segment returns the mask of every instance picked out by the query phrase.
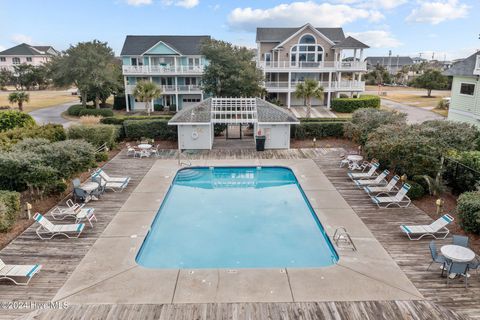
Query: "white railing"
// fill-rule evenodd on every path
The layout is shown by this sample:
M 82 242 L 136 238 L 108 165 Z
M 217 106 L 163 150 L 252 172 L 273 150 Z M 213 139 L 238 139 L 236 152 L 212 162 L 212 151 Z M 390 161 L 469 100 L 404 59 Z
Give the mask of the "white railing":
M 156 85 L 161 89 L 162 93 L 176 93 L 193 92 L 197 93 L 201 92 L 201 87 L 198 85 L 180 85 L 174 86 L 176 85 Z M 136 85 L 126 85 L 126 86 L 125 90 L 127 94 L 132 94 L 134 90 Z
M 366 70 L 366 62 L 354 61 L 341 61 L 333 62 L 335 61 L 312 62 L 306 62 L 284 61 L 272 61 L 268 62 L 260 62 L 259 67 L 266 70 L 273 69 L 298 69 L 333 70 Z
M 480 75 L 480 55 L 479 53 L 476 57 L 476 61 L 475 68 L 473 72 L 474 75 Z
M 124 65 L 122 68 L 123 74 L 199 74 L 203 73 L 204 66 L 193 65 L 179 66 L 167 66 L 153 65 L 133 66 Z
M 365 88 L 365 81 L 332 81 L 330 87 L 328 81 L 320 81 L 318 85 L 322 86 L 325 91 L 344 90 L 354 90 L 358 91 L 359 90 L 363 91 Z M 289 86 L 288 81 L 283 81 L 279 82 L 265 82 L 265 88 L 268 90 L 276 90 L 289 91 Z M 297 84 L 304 82 L 302 81 L 292 81 L 290 84 L 290 91 L 295 91 Z

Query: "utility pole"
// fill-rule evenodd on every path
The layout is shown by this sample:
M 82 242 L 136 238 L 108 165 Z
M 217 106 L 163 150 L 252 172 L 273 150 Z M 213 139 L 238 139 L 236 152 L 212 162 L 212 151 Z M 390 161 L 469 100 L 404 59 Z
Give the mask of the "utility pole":
M 388 70 L 390 74 L 392 73 L 391 70 L 391 58 L 392 52 L 393 51 L 389 50 L 389 59 L 388 66 Z

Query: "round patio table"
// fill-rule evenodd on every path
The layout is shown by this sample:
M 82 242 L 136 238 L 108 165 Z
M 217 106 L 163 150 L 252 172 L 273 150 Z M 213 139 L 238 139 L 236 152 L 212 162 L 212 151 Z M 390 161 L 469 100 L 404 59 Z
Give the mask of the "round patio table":
M 446 258 L 451 260 L 455 262 L 468 262 L 472 261 L 475 257 L 475 253 L 471 250 L 468 248 L 462 246 L 454 245 L 446 245 L 441 247 L 441 252 Z
M 87 182 L 84 184 L 80 186 L 82 187 L 79 187 L 89 193 L 92 193 L 90 192 L 94 191 L 99 188 L 99 184 L 96 182 Z
M 347 160 L 354 162 L 359 162 L 363 160 L 363 156 L 357 155 L 348 155 L 347 158 Z
M 138 148 L 142 149 L 147 150 L 152 148 L 152 145 L 150 144 L 140 144 L 139 143 Z

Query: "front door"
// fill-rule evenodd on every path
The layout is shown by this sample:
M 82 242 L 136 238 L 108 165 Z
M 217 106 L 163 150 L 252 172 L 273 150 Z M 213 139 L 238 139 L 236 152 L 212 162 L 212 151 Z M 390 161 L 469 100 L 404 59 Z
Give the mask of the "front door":
M 242 139 L 242 125 L 240 124 L 229 124 L 228 126 L 227 124 L 226 135 L 226 139 Z

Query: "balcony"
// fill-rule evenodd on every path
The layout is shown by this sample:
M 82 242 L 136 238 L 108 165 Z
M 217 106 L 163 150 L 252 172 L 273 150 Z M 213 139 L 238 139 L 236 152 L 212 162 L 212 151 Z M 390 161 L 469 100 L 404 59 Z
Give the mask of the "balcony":
M 319 83 L 323 88 L 325 92 L 342 91 L 365 91 L 365 81 L 332 81 L 330 87 L 328 81 L 320 81 Z M 265 82 L 265 88 L 270 92 L 294 92 L 296 88 L 297 84 L 302 83 L 302 81 L 292 81 L 290 85 L 290 90 L 289 88 L 288 81 L 281 82 Z
M 307 62 L 281 61 L 272 61 L 270 62 L 260 62 L 259 67 L 266 71 L 274 71 L 278 72 L 283 71 L 287 72 L 290 71 L 314 71 L 318 72 L 341 71 L 366 71 L 367 66 L 366 62 L 354 61 L 339 61 Z
M 199 94 L 202 92 L 201 87 L 198 85 L 176 85 L 178 86 L 172 85 L 156 85 L 161 89 L 162 93 L 170 94 L 174 94 L 178 93 L 182 94 L 186 94 L 190 93 Z M 132 94 L 134 90 L 135 86 L 136 85 L 126 85 L 126 86 L 125 90 L 126 94 Z
M 480 75 L 480 54 L 476 56 L 476 62 L 475 67 L 473 73 L 475 75 Z
M 124 75 L 162 75 L 169 74 L 173 75 L 180 74 L 203 74 L 204 66 L 195 65 L 177 66 L 146 65 L 140 66 L 135 66 L 123 65 L 122 70 Z

